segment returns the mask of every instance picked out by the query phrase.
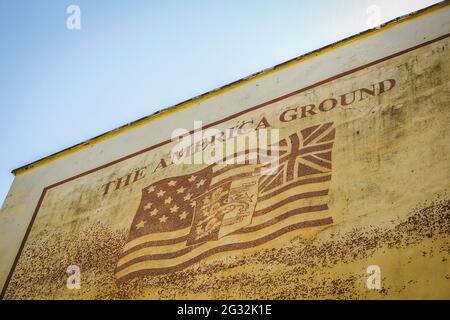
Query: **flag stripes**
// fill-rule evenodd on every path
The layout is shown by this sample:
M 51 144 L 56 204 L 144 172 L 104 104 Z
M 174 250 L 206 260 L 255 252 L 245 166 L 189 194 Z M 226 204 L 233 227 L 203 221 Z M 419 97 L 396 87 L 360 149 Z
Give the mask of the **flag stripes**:
M 133 278 L 137 276 L 154 275 L 169 273 L 181 270 L 205 258 L 219 253 L 236 250 L 241 251 L 266 243 L 283 235 L 305 228 L 317 227 L 331 224 L 334 220 L 330 217 L 320 219 L 316 219 L 309 221 L 303 221 L 294 223 L 290 220 L 285 221 L 285 223 L 277 229 L 269 233 L 260 233 L 252 235 L 243 234 L 245 235 L 239 238 L 233 239 L 233 242 L 225 242 L 230 240 L 226 237 L 222 238 L 218 241 L 211 242 L 206 244 L 203 253 L 195 250 L 176 258 L 156 260 L 152 260 L 152 257 L 141 257 L 138 261 L 116 268 L 116 277 L 121 281 L 125 281 Z
M 241 250 L 248 249 L 301 229 L 323 226 L 332 223 L 328 208 L 329 187 L 331 179 L 331 154 L 335 132 L 332 123 L 327 123 L 310 127 L 279 141 L 279 157 L 274 175 L 261 175 L 262 164 L 215 164 L 189 175 L 165 179 L 157 182 L 144 189 L 140 205 L 132 224 L 130 235 L 117 264 L 116 277 L 121 281 L 138 276 L 162 274 L 182 269 L 206 257 L 231 250 Z M 206 224 L 194 225 L 194 216 L 204 215 L 197 223 L 210 222 L 220 227 L 220 216 L 216 215 L 223 210 L 234 210 L 241 207 L 251 214 L 251 219 L 231 228 L 220 236 L 215 233 L 194 239 L 207 239 L 191 241 L 192 233 L 202 231 Z M 257 182 L 257 190 L 247 187 L 255 178 Z M 150 213 L 152 224 L 147 226 L 144 220 Z M 253 196 L 257 199 L 253 208 L 248 207 Z M 215 202 L 211 199 L 220 199 L 221 205 L 214 209 Z M 256 194 L 247 194 L 250 190 L 256 190 Z M 238 216 L 227 221 L 238 221 Z M 237 190 L 243 190 L 241 195 Z M 212 221 L 207 215 L 212 215 Z

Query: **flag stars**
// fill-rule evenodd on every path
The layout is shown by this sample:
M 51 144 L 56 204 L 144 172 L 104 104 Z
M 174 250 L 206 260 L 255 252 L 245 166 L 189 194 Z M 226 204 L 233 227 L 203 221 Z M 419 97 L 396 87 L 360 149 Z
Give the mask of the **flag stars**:
M 175 186 L 177 182 L 178 181 L 172 180 L 168 182 L 168 185 L 171 186 Z
M 201 185 L 202 187 L 206 181 L 205 179 L 202 179 L 196 184 L 197 186 L 198 189 Z
M 151 209 L 152 205 L 152 203 L 150 202 L 148 203 L 144 206 L 144 210 L 148 210 Z
M 177 193 L 180 194 L 185 192 L 186 188 L 184 187 L 179 187 L 181 188 L 177 189 Z
M 158 213 L 158 209 L 156 208 L 154 208 L 151 212 L 150 210 L 150 215 L 153 216 L 154 216 Z
M 157 194 L 158 197 L 160 197 L 164 196 L 165 192 L 164 190 L 160 190 Z
M 176 205 L 174 205 L 174 206 L 170 208 L 170 212 L 172 213 L 176 213 L 178 210 L 180 208 Z
M 165 223 L 167 221 L 168 217 L 165 215 L 163 215 L 163 216 L 159 218 L 160 223 Z
M 195 200 L 190 202 L 190 206 L 193 207 L 196 205 L 196 201 Z
M 168 196 L 170 197 L 166 198 L 164 202 L 166 203 L 164 204 L 170 204 L 172 201 L 172 197 Z
M 147 188 L 147 192 L 150 193 L 154 191 L 155 189 L 155 187 L 153 186 L 151 186 Z
M 186 202 L 187 201 L 191 199 L 192 198 L 192 194 L 190 193 L 186 194 L 183 198 Z
M 194 182 L 195 181 L 197 177 L 195 175 L 191 175 L 191 177 L 187 180 L 190 182 Z
M 146 221 L 142 220 L 137 224 L 136 225 L 136 229 L 138 229 L 138 230 L 142 228 L 144 228 Z
M 180 220 L 182 220 L 186 218 L 188 214 L 186 213 L 188 212 L 184 211 L 179 215 Z

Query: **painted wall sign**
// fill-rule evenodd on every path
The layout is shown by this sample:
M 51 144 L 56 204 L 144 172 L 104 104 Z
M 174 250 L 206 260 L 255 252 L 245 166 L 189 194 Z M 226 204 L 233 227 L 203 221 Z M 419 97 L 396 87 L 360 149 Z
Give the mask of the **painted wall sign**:
M 65 157 L 20 175 L 3 210 L 3 227 L 17 218 L 27 191 L 41 193 L 31 218 L 25 219 L 27 230 L 15 259 L 2 274 L 4 299 L 68 298 L 72 299 L 141 298 L 283 298 L 449 298 L 450 170 L 450 65 L 449 36 L 448 32 L 318 81 L 314 85 L 300 86 L 249 106 L 248 93 L 243 94 L 236 112 L 219 119 L 193 112 L 187 117 L 175 113 L 160 121 L 168 123 L 181 117 L 188 133 L 195 134 L 192 123 L 202 119 L 204 129 L 217 129 L 215 138 L 202 139 L 181 149 L 182 156 L 210 150 L 219 140 L 228 141 L 226 130 L 277 130 L 278 159 L 272 174 L 263 174 L 264 163 L 176 163 L 173 151 L 177 143 L 167 135 L 158 143 L 52 182 L 37 191 L 31 187 L 44 175 L 53 176 L 52 168 L 64 168 Z M 121 142 L 120 134 L 103 147 L 106 153 L 146 137 L 134 131 Z M 76 290 L 66 286 L 68 266 L 77 266 L 80 274 Z M 81 165 L 101 155 L 86 148 L 74 162 Z M 381 272 L 381 285 L 367 286 L 367 269 Z M 429 10 L 429 18 L 448 10 L 445 5 Z M 217 108 L 232 101 L 217 96 Z M 5 258 L 10 250 L 3 246 L 0 252 Z M 266 77 L 282 77 L 284 70 Z M 144 129 L 153 130 L 150 122 Z M 67 173 L 74 167 L 67 164 Z

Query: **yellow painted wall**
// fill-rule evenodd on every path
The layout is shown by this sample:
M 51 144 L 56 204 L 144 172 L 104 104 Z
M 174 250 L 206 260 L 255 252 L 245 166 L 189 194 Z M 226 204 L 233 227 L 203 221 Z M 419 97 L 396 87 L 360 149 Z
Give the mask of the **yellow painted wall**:
M 450 298 L 449 247 L 450 221 L 450 71 L 449 8 L 444 5 L 381 30 L 318 56 L 272 73 L 206 100 L 199 100 L 192 107 L 138 127 L 21 173 L 17 177 L 0 214 L 0 252 L 2 265 L 0 270 L 4 299 L 156 299 L 160 298 L 343 299 Z M 169 165 L 168 157 L 174 142 L 160 143 L 169 139 L 171 130 L 182 127 L 190 130 L 195 119 L 222 130 L 244 124 L 251 128 L 263 124 L 280 130 L 280 140 L 298 134 L 305 149 L 307 140 L 303 130 L 330 123 L 333 132 L 332 145 L 331 167 L 329 171 L 307 175 L 312 179 L 328 175 L 332 179 L 321 185 L 306 184 L 291 193 L 274 196 L 273 203 L 298 194 L 328 189 L 326 196 L 298 200 L 285 210 L 326 204 L 326 210 L 301 213 L 253 233 L 233 234 L 201 244 L 199 252 L 268 236 L 283 228 L 298 224 L 303 227 L 290 229 L 261 243 L 214 252 L 173 271 L 154 274 L 148 270 L 181 265 L 187 258 L 183 255 L 155 262 L 145 257 L 156 253 L 167 254 L 189 247 L 188 243 L 182 241 L 172 246 L 151 247 L 144 240 L 128 267 L 123 267 L 122 260 L 135 226 L 135 218 L 141 210 L 143 193 L 151 186 L 161 187 L 163 182 L 199 174 L 207 165 Z M 66 286 L 68 265 L 78 265 L 81 270 L 81 289 L 69 290 Z M 367 268 L 372 265 L 380 266 L 382 290 L 367 289 Z M 116 189 L 113 183 L 106 192 L 106 184 L 131 174 L 129 183 Z M 342 100 L 354 93 L 354 102 L 345 105 Z M 254 215 L 249 226 L 257 226 L 261 219 Z M 307 223 L 330 218 L 330 222 L 319 225 Z M 170 235 L 163 234 L 157 239 L 170 239 Z M 278 213 L 274 211 L 267 214 L 274 219 Z M 182 204 L 181 196 L 172 201 Z M 312 103 L 315 109 L 304 109 Z M 161 159 L 165 159 L 167 166 L 161 165 Z M 147 223 L 154 223 L 149 214 Z

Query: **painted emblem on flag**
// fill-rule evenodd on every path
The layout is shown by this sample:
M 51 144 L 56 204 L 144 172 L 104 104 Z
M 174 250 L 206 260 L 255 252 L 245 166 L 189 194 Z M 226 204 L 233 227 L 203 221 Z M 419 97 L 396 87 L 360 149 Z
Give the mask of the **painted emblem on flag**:
M 332 149 L 336 131 L 332 122 L 306 128 L 279 141 L 279 157 L 276 171 L 270 175 L 262 175 L 262 164 L 214 164 L 190 174 L 160 180 L 143 189 L 140 203 L 130 228 L 128 239 L 124 247 L 116 268 L 116 276 L 119 281 L 141 276 L 163 274 L 183 269 L 207 257 L 233 250 L 241 250 L 258 246 L 269 242 L 287 233 L 298 234 L 300 229 L 311 228 L 332 224 L 333 220 L 328 211 L 328 196 L 331 173 Z

